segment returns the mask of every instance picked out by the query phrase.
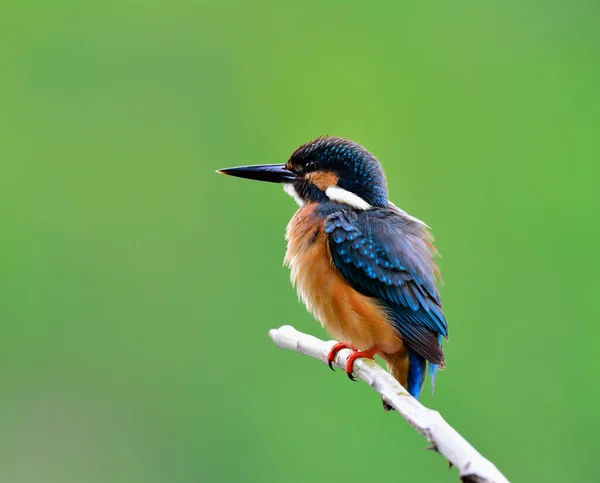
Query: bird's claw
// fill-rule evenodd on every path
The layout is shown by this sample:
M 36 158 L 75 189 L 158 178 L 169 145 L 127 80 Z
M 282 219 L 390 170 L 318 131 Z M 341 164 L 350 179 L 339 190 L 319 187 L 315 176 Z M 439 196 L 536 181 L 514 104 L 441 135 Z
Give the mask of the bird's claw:
M 331 370 L 334 370 L 333 364 L 336 356 L 339 351 L 347 348 L 352 350 L 357 351 L 356 347 L 350 343 L 346 342 L 338 342 L 331 348 L 328 354 L 327 361 L 328 359 L 328 364 Z
M 356 379 L 353 375 L 353 365 L 356 359 L 361 358 L 373 359 L 375 355 L 381 350 L 377 347 L 366 351 L 360 351 L 356 350 L 349 356 L 347 360 L 345 369 L 348 376 L 352 381 L 356 381 Z
M 366 358 L 373 359 L 374 355 L 379 352 L 379 348 L 371 349 L 367 351 L 359 351 L 353 344 L 346 342 L 338 342 L 331 348 L 327 358 L 330 369 L 334 370 L 333 365 L 336 356 L 339 351 L 347 348 L 353 351 L 348 357 L 346 364 L 345 371 L 348 377 L 353 381 L 357 380 L 353 375 L 353 367 L 354 361 L 358 358 Z

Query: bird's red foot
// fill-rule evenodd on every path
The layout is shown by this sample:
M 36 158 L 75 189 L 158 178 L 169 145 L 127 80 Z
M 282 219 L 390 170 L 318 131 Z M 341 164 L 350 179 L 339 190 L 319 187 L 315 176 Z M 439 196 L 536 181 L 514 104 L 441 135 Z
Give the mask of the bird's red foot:
M 354 381 L 356 380 L 353 375 L 353 365 L 356 359 L 363 358 L 374 359 L 375 354 L 381 351 L 377 347 L 365 351 L 355 351 L 348 357 L 346 365 L 346 373 L 351 380 Z
M 357 348 L 352 344 L 348 342 L 337 342 L 331 349 L 329 353 L 327 358 L 330 369 L 334 370 L 333 365 L 332 365 L 338 352 L 343 349 L 347 348 L 357 352 Z

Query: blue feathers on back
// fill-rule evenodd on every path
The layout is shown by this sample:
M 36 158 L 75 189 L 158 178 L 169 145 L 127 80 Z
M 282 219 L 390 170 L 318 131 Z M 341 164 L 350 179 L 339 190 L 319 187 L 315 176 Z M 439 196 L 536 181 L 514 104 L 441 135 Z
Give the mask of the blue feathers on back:
M 431 372 L 444 364 L 444 356 L 440 342 L 448 333 L 447 327 L 435 281 L 436 268 L 432 259 L 432 250 L 425 228 L 417 222 L 390 209 L 383 208 L 364 211 L 355 211 L 339 205 L 330 208 L 325 223 L 325 231 L 329 236 L 331 256 L 336 267 L 354 289 L 366 295 L 379 299 L 390 310 L 390 317 L 410 351 L 409 392 L 418 394 L 424 378 L 426 360 L 432 364 Z

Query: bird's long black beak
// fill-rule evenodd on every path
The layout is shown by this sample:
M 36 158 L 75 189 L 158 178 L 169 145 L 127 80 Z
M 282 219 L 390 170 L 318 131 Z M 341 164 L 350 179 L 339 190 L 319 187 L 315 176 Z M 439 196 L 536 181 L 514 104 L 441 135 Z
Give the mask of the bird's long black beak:
M 259 165 L 243 166 L 216 170 L 217 172 L 226 175 L 274 183 L 290 183 L 297 179 L 297 175 L 293 172 L 287 169 L 285 164 L 272 164 L 268 165 Z

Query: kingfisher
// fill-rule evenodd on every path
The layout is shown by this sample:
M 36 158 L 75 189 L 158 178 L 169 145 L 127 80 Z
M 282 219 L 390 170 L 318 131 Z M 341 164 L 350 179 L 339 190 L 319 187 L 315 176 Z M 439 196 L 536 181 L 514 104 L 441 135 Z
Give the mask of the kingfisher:
M 357 143 L 338 137 L 323 136 L 302 145 L 295 150 L 285 164 L 254 165 L 220 169 L 219 173 L 242 178 L 283 184 L 284 190 L 295 199 L 299 207 L 289 223 L 286 232 L 287 248 L 284 263 L 291 270 L 291 282 L 296 287 L 299 298 L 330 335 L 340 341 L 334 345 L 327 356 L 331 368 L 337 352 L 347 347 L 352 350 L 346 364 L 346 373 L 353 380 L 353 362 L 358 358 L 373 358 L 376 354 L 386 362 L 388 370 L 413 397 L 419 398 L 428 366 L 433 388 L 436 370 L 446 365 L 441 341 L 449 335 L 437 285 L 440 274 L 434 258 L 437 254 L 427 225 L 399 208 L 388 199 L 387 181 L 382 166 L 375 156 Z

